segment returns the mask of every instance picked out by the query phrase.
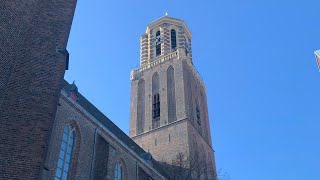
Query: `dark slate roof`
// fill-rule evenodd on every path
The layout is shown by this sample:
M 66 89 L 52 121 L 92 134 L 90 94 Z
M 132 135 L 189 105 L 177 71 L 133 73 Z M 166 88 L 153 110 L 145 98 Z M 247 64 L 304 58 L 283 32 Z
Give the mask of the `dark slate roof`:
M 94 117 L 106 128 L 111 132 L 126 145 L 130 148 L 137 154 L 141 157 L 144 158 L 145 154 L 149 154 L 146 152 L 138 145 L 126 134 L 118 127 L 107 117 L 100 111 L 91 103 L 80 93 L 77 93 L 78 99 L 77 103 L 80 105 L 88 112 Z M 63 80 L 61 87 L 63 89 L 69 94 L 72 87 L 66 80 Z M 153 167 L 165 177 L 169 179 L 169 177 L 166 172 L 159 166 L 157 165 Z M 152 161 L 156 163 L 152 163 L 154 164 L 158 164 L 154 161 Z

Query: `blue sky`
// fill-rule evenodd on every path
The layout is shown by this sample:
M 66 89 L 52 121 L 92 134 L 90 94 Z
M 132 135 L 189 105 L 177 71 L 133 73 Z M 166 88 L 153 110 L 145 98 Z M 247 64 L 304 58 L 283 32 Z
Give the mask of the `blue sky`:
M 117 1 L 96 0 L 94 1 L 78 1 L 77 7 L 69 40 L 68 47 L 70 54 L 70 65 L 65 77 L 70 82 L 75 80 L 80 92 L 86 96 L 90 101 L 118 125 L 124 132 L 128 133 L 129 125 L 130 95 L 130 71 L 139 66 L 139 38 L 149 23 L 163 16 L 167 10 L 169 16 L 184 20 L 192 32 L 193 62 L 200 73 L 207 87 L 207 93 L 211 131 L 217 166 L 228 172 L 233 180 L 308 180 L 320 180 L 320 77 L 313 52 L 320 48 L 320 0 L 263 0 L 214 0 L 192 1 L 173 0 L 153 1 L 148 0 L 130 1 L 115 0 Z

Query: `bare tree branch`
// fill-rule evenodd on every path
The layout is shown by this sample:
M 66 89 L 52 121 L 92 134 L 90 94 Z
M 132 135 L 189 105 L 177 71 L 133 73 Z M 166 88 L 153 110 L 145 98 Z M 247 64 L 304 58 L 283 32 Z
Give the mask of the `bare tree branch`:
M 166 168 L 169 173 L 174 180 L 189 180 L 193 179 L 198 180 L 202 179 L 223 180 L 230 180 L 230 177 L 228 173 L 224 172 L 220 169 L 219 169 L 218 173 L 212 168 L 214 167 L 208 167 L 206 161 L 207 160 L 202 157 L 201 159 L 197 153 L 190 157 L 183 153 L 178 153 L 176 157 L 172 162 L 171 164 L 163 163 L 161 164 L 167 164 L 165 165 L 169 168 Z

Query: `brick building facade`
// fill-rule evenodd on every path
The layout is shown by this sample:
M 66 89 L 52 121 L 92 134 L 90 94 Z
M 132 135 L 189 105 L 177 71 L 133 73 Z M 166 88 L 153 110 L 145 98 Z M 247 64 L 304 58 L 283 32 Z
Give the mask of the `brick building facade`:
M 191 39 L 191 33 L 182 21 L 167 17 L 162 18 L 148 26 L 146 34 L 141 37 L 141 65 L 140 71 L 135 71 L 131 74 L 132 84 L 130 138 L 83 96 L 79 93 L 75 83 L 70 84 L 63 79 L 64 73 L 68 67 L 69 55 L 66 47 L 76 5 L 76 0 L 55 0 L 49 1 L 41 0 L 26 1 L 4 0 L 0 6 L 1 13 L 0 20 L 0 119 L 2 123 L 0 127 L 0 179 L 75 179 L 79 180 L 96 179 L 130 180 L 135 179 L 174 179 L 163 162 L 169 162 L 176 156 L 176 152 L 184 151 L 188 154 L 199 152 L 201 159 L 205 161 L 208 168 L 205 174 L 201 175 L 201 179 L 213 179 L 215 172 L 214 156 L 211 141 L 205 94 L 205 86 L 193 66 L 190 43 Z M 174 28 L 177 40 L 174 49 L 169 35 Z M 152 45 L 154 37 L 165 37 L 156 41 L 154 49 Z M 159 94 L 153 102 L 148 95 Z M 160 35 L 155 33 L 154 27 L 158 27 Z M 158 121 L 150 121 L 151 116 Z M 141 70 L 149 66 L 153 68 Z M 157 108 L 152 110 L 151 105 Z M 204 153 L 200 153 L 201 148 Z
M 115 179 L 116 175 L 115 169 L 118 163 L 121 167 L 121 172 L 122 179 L 170 179 L 158 163 L 152 159 L 150 154 L 146 152 L 141 148 L 119 128 L 84 97 L 79 93 L 75 84 L 68 84 L 65 80 L 63 83 L 56 115 L 53 127 L 53 132 L 51 137 L 49 150 L 50 152 L 46 159 L 46 166 L 48 170 L 43 179 L 62 179 L 65 173 L 69 179 Z M 63 146 L 67 146 L 71 143 L 64 136 L 66 127 L 72 129 L 73 136 L 70 150 L 64 150 Z M 69 161 L 67 157 L 69 154 L 71 157 Z
M 193 159 L 197 158 L 199 162 L 205 163 L 205 170 L 200 179 L 214 179 L 216 170 L 211 138 L 206 97 L 206 88 L 200 76 L 196 70 L 192 62 L 191 33 L 183 21 L 171 17 L 165 16 L 147 25 L 146 33 L 141 36 L 141 45 L 140 68 L 131 72 L 131 102 L 130 137 L 146 151 L 150 152 L 157 161 L 164 162 L 169 164 L 176 159 L 178 154 L 182 153 L 186 158 Z M 196 173 L 191 177 L 197 177 Z
M 0 4 L 0 97 L 0 179 L 41 179 L 46 170 L 44 160 L 48 152 L 48 145 L 55 116 L 61 89 L 60 89 L 67 63 L 67 54 L 66 47 L 76 4 L 76 0 L 35 0 L 29 1 L 3 0 Z

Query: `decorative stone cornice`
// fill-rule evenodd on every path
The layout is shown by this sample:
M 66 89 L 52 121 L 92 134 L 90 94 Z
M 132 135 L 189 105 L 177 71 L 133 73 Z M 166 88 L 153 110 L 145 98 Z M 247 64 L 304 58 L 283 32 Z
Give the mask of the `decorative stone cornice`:
M 147 26 L 146 32 L 148 35 L 148 31 L 150 31 L 150 30 L 155 28 L 164 23 L 174 24 L 182 26 L 185 30 L 188 37 L 188 38 L 192 39 L 192 35 L 191 32 L 187 26 L 184 22 L 185 21 L 183 21 L 179 19 L 167 16 L 163 16 L 165 17 L 162 17 L 154 21 Z

